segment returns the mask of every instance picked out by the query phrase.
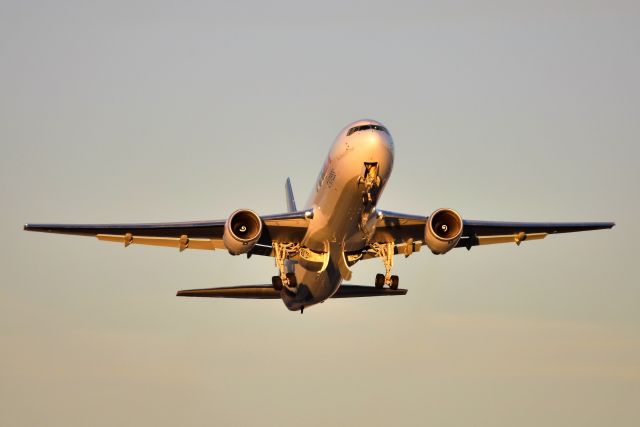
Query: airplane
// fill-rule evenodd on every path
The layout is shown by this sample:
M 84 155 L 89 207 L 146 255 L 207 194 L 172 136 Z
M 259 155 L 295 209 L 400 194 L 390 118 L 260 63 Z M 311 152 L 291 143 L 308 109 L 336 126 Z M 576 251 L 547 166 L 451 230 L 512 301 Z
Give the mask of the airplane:
M 286 213 L 261 216 L 254 211 L 246 208 L 236 210 L 225 220 L 130 224 L 26 224 L 23 230 L 97 237 L 101 241 L 122 243 L 126 247 L 136 244 L 178 248 L 180 252 L 187 250 L 226 250 L 230 255 L 263 256 L 273 257 L 278 271 L 269 284 L 182 290 L 176 296 L 224 298 L 281 299 L 289 310 L 302 312 L 306 308 L 332 298 L 343 298 L 406 295 L 407 289 L 399 288 L 399 276 L 391 274 L 395 255 L 408 257 L 425 246 L 434 254 L 442 255 L 453 249 L 504 243 L 516 243 L 542 239 L 553 234 L 613 228 L 614 222 L 515 222 L 464 220 L 457 211 L 449 208 L 436 209 L 430 216 L 406 214 L 378 209 L 377 203 L 391 175 L 394 159 L 394 143 L 389 131 L 382 123 L 372 120 L 359 120 L 348 125 L 340 131 L 329 151 L 304 209 L 298 211 L 289 177 L 285 182 Z M 372 286 L 342 284 L 352 278 L 351 267 L 358 262 L 374 258 L 382 260 L 385 272 L 377 274 Z

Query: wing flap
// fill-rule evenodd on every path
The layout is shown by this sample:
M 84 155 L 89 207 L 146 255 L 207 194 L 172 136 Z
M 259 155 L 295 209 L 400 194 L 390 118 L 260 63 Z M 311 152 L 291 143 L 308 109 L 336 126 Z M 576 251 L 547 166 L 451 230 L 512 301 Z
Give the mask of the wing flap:
M 226 249 L 222 240 L 195 238 L 190 238 L 186 235 L 182 235 L 180 238 L 164 237 L 152 237 L 136 236 L 129 233 L 123 235 L 97 234 L 97 240 L 121 243 L 127 246 L 134 244 L 158 246 L 171 247 L 177 248 L 181 251 L 188 249 L 213 250 L 218 249 Z
M 477 236 L 478 245 L 500 244 L 503 243 L 515 243 L 519 245 L 521 242 L 529 240 L 537 240 L 544 239 L 549 233 L 531 233 L 527 234 L 523 232 L 512 235 L 481 236 Z

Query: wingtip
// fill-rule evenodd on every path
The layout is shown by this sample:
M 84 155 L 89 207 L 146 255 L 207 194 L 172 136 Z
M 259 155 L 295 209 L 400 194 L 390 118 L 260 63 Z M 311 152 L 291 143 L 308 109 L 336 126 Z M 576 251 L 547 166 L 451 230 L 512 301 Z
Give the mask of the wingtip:
M 23 226 L 23 230 L 25 231 L 29 231 L 29 224 L 24 224 Z

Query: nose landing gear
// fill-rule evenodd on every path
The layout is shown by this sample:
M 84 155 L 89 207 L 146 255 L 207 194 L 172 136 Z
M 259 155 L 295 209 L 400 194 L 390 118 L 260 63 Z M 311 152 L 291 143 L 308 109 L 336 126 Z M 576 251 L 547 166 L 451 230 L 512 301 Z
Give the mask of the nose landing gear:
M 381 180 L 378 174 L 379 167 L 377 162 L 364 162 L 365 169 L 364 174 L 358 178 L 358 186 L 363 188 L 362 197 L 363 205 L 367 208 L 375 204 L 377 200 Z
M 393 266 L 394 246 L 395 246 L 393 242 L 387 243 L 372 243 L 371 248 L 376 256 L 380 257 L 385 267 L 385 274 L 377 274 L 374 283 L 376 288 L 382 289 L 386 284 L 392 289 L 398 289 L 399 283 L 399 277 L 396 275 L 391 275 L 391 270 Z
M 377 199 L 380 189 L 381 180 L 378 174 L 379 170 L 379 166 L 377 162 L 364 162 L 364 174 L 358 178 L 358 186 L 362 191 L 361 195 L 363 207 L 359 223 L 359 228 L 363 234 L 364 240 L 369 240 L 370 236 L 370 230 L 367 229 L 367 224 L 377 202 Z

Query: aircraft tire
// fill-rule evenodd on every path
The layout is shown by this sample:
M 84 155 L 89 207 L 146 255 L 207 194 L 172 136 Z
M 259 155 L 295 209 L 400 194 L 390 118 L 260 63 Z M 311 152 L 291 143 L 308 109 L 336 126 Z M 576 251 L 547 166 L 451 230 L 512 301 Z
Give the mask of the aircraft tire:
M 396 275 L 392 275 L 391 278 L 391 283 L 390 288 L 394 290 L 398 289 L 399 283 L 399 277 Z
M 272 276 L 272 285 L 274 289 L 274 290 L 278 291 L 282 290 L 283 286 L 282 280 L 281 277 L 277 276 Z
M 297 279 L 294 273 L 286 273 L 286 276 L 289 281 L 289 286 L 293 288 L 296 288 L 297 286 Z
M 384 285 L 385 280 L 385 276 L 384 275 L 379 273 L 380 274 L 376 274 L 375 282 L 374 283 L 376 288 L 378 289 L 382 289 Z

